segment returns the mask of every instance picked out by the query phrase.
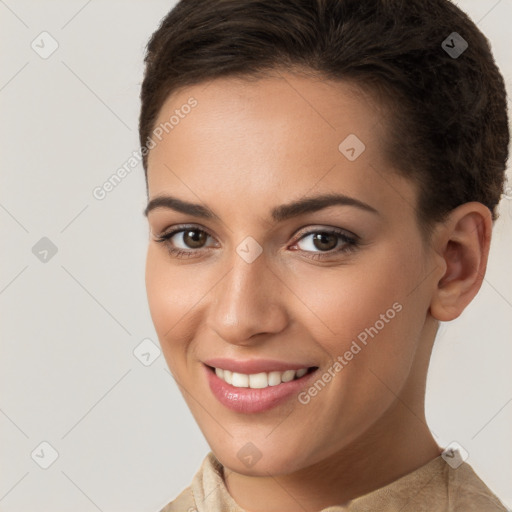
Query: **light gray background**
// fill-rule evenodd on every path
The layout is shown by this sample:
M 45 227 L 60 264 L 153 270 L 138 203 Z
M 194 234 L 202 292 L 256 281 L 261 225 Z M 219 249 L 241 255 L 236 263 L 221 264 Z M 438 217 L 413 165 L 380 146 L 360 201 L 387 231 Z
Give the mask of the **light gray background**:
M 102 184 L 138 150 L 137 126 L 144 45 L 175 1 L 77 0 L 56 1 L 0 0 L 0 36 L 1 166 L 0 209 L 2 250 L 0 268 L 1 342 L 0 375 L 0 511 L 5 512 L 157 511 L 188 485 L 209 449 L 178 391 L 161 354 L 147 367 L 134 354 L 134 349 L 147 337 L 158 347 L 145 296 L 144 267 L 148 230 L 142 214 L 146 199 L 142 165 L 138 165 L 102 202 L 94 198 L 91 191 Z M 512 379 L 510 369 L 512 358 L 512 279 L 510 268 L 512 245 L 512 187 L 500 203 L 501 218 L 496 222 L 488 272 L 480 294 L 459 319 L 442 327 L 432 358 L 427 397 L 427 418 L 440 446 L 457 440 L 469 453 L 468 463 L 506 504 L 512 507 Z M 512 84 L 511 34 L 512 0 L 459 0 L 459 4 L 488 36 L 510 93 Z M 43 30 L 49 32 L 59 45 L 54 54 L 43 60 L 30 46 Z M 31 250 L 43 236 L 51 240 L 58 252 L 43 263 Z M 51 461 L 51 449 L 40 443 L 48 442 L 59 456 L 46 470 L 39 466 Z

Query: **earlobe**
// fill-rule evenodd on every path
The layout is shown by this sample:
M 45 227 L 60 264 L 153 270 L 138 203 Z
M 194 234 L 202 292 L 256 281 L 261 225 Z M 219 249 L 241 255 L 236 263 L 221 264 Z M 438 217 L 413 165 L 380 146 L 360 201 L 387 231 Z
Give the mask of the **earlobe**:
M 492 219 L 490 210 L 480 202 L 470 202 L 462 205 L 452 211 L 440 230 L 439 243 L 437 251 L 445 268 L 445 272 L 436 284 L 436 288 L 431 301 L 430 310 L 433 317 L 441 321 L 449 321 L 458 317 L 472 300 L 480 289 L 486 270 L 492 230 Z

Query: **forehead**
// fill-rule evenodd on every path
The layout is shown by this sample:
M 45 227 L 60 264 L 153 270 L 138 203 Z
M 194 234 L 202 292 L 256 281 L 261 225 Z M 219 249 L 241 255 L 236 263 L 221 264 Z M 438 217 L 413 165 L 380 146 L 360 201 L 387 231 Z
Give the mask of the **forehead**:
M 348 82 L 335 82 L 283 72 L 276 76 L 255 80 L 231 77 L 218 79 L 184 88 L 171 95 L 161 108 L 155 125 L 163 127 L 168 123 L 166 133 L 161 133 L 165 139 L 172 138 L 176 145 L 174 150 L 179 152 L 183 138 L 196 149 L 192 157 L 209 145 L 215 144 L 222 154 L 222 147 L 234 145 L 224 137 L 229 132 L 232 139 L 244 141 L 244 150 L 260 148 L 262 152 L 268 150 L 270 145 L 281 148 L 295 147 L 294 155 L 310 154 L 313 148 L 320 150 L 331 147 L 352 133 L 365 142 L 368 149 L 380 147 L 383 134 L 383 111 L 374 99 L 355 85 Z M 192 97 L 197 104 L 192 108 L 187 106 Z M 173 126 L 169 127 L 169 120 L 174 117 Z M 259 144 L 264 141 L 265 147 Z M 339 144 L 333 146 L 337 150 Z M 276 152 L 278 158 L 281 152 Z
M 209 199 L 214 184 L 216 199 L 239 197 L 242 190 L 250 193 L 251 197 L 274 202 L 305 194 L 309 191 L 322 192 L 337 191 L 363 197 L 365 201 L 391 202 L 411 191 L 399 193 L 388 183 L 398 178 L 389 174 L 389 165 L 384 159 L 385 112 L 373 98 L 353 84 L 346 82 L 335 82 L 282 72 L 278 76 L 251 81 L 232 78 L 222 78 L 184 88 L 167 99 L 160 111 L 155 126 L 166 127 L 148 157 L 148 185 L 150 197 L 179 189 L 190 200 Z M 173 114 L 175 119 L 171 126 L 169 121 Z M 183 107 L 195 103 L 193 108 Z

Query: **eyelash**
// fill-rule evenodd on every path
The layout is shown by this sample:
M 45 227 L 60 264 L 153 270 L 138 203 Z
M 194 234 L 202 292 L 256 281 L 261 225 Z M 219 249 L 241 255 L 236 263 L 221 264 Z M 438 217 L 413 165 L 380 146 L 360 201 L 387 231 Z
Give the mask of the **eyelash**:
M 345 254 L 353 252 L 359 247 L 360 243 L 356 236 L 351 237 L 342 230 L 330 228 L 328 229 L 322 229 L 312 230 L 304 233 L 292 244 L 295 245 L 308 236 L 319 233 L 333 235 L 335 235 L 346 244 L 339 248 L 312 254 L 309 259 L 319 260 L 330 257 L 334 254 L 340 253 Z M 195 257 L 198 252 L 205 248 L 184 250 L 170 246 L 169 241 L 172 237 L 178 233 L 189 231 L 201 232 L 213 238 L 207 231 L 192 225 L 183 225 L 177 227 L 170 232 L 159 235 L 155 235 L 154 240 L 155 242 L 164 244 L 171 256 L 178 258 L 186 258 Z M 309 254 L 312 251 L 303 251 Z

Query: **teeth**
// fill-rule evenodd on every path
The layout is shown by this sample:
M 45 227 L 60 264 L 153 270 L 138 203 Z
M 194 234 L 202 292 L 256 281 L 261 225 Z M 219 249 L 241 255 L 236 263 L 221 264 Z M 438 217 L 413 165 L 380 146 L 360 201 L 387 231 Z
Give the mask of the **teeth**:
M 235 387 L 249 387 L 249 375 L 233 372 L 232 377 L 232 385 Z
M 288 382 L 294 379 L 296 372 L 295 370 L 288 370 L 284 372 L 283 373 L 281 377 L 282 382 Z
M 267 373 L 263 372 L 264 373 L 253 374 L 249 375 L 248 379 L 248 383 L 250 388 L 258 389 L 267 387 L 268 385 L 268 378 Z
M 221 379 L 235 387 L 258 389 L 265 388 L 269 386 L 274 386 L 302 377 L 307 373 L 308 369 L 304 368 L 297 370 L 287 370 L 283 372 L 277 371 L 257 373 L 258 374 L 244 374 L 230 371 L 219 368 L 215 368 L 216 375 Z
M 268 373 L 268 382 L 269 386 L 273 386 L 277 385 L 281 383 L 281 372 L 277 371 L 273 371 Z

